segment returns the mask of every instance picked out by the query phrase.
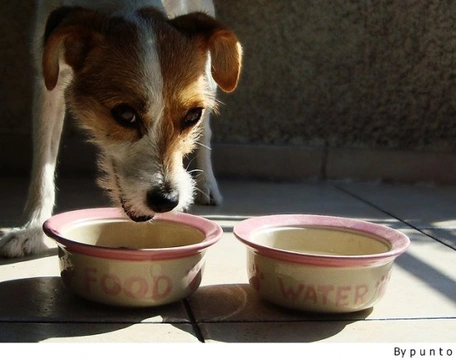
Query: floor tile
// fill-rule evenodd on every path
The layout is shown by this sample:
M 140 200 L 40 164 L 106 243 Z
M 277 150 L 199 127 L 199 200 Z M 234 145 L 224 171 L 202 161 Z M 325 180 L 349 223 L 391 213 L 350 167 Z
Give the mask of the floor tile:
M 211 215 L 224 216 L 228 219 L 233 216 L 232 220 L 240 220 L 245 217 L 285 213 L 316 214 L 325 215 L 351 217 L 369 220 L 373 219 L 379 222 L 386 221 L 395 221 L 391 217 L 344 192 L 339 190 L 331 183 L 308 182 L 296 183 L 280 183 L 233 181 L 223 181 L 219 184 L 224 198 L 224 203 L 220 206 L 213 207 L 201 206 L 195 206 L 190 209 L 191 212 L 210 217 Z
M 420 229 L 437 228 L 456 228 L 456 214 L 455 210 L 456 198 L 456 187 L 448 186 L 444 187 L 426 186 L 414 186 L 386 184 L 364 183 L 345 183 L 337 186 L 359 198 L 372 204 L 383 211 L 412 225 Z

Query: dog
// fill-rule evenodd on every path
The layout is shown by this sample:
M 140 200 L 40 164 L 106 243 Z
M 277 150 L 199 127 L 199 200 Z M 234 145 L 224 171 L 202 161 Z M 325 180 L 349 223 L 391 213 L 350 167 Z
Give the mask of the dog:
M 34 51 L 37 73 L 34 93 L 33 138 L 34 148 L 32 172 L 24 213 L 25 225 L 12 229 L 0 241 L 0 254 L 7 257 L 18 257 L 39 253 L 46 249 L 41 224 L 52 215 L 55 198 L 55 169 L 65 114 L 69 113 L 87 133 L 99 151 L 99 185 L 107 191 L 114 205 L 122 208 L 128 217 L 137 222 L 150 220 L 158 213 L 173 211 L 185 211 L 194 200 L 196 189 L 200 191 L 196 200 L 205 204 L 219 204 L 221 198 L 211 166 L 209 116 L 217 107 L 216 93 L 217 87 L 226 92 L 232 92 L 238 85 L 242 60 L 242 48 L 236 35 L 214 17 L 214 6 L 211 0 L 165 0 L 161 1 L 131 0 L 48 0 L 39 2 L 34 41 Z M 184 160 L 196 147 L 196 166 L 204 172 L 196 180 L 185 167 Z

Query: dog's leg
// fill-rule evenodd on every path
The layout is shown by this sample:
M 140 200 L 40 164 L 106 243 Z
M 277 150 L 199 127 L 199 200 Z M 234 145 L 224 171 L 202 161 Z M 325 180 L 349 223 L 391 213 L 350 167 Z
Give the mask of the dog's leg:
M 25 225 L 19 228 L 14 228 L 0 239 L 0 255 L 8 257 L 18 257 L 38 253 L 46 249 L 44 242 L 44 234 L 42 230 L 42 223 L 52 214 L 55 198 L 54 175 L 58 151 L 65 113 L 65 106 L 62 87 L 58 86 L 52 91 L 47 91 L 42 80 L 36 86 L 35 90 L 33 124 L 33 164 L 27 201 L 24 212 Z

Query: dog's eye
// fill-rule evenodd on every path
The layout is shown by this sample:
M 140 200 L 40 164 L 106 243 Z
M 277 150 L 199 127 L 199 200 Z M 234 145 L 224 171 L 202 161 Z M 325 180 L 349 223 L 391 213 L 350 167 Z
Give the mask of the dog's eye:
M 189 110 L 185 116 L 182 121 L 182 129 L 185 129 L 194 126 L 201 118 L 203 110 L 203 108 L 193 108 Z
M 139 120 L 139 118 L 135 110 L 130 106 L 126 104 L 122 104 L 115 106 L 111 111 L 111 113 L 115 120 L 121 125 L 125 127 L 136 127 Z

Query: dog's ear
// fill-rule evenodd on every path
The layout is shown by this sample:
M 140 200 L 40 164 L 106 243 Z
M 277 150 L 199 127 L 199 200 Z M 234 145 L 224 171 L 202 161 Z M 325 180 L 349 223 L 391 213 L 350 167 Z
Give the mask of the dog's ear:
M 192 36 L 201 36 L 211 55 L 211 65 L 212 75 L 215 81 L 224 92 L 232 92 L 237 86 L 240 74 L 242 63 L 242 48 L 235 34 L 221 23 L 212 17 L 200 12 L 196 12 L 176 17 L 169 22 L 179 30 Z
M 82 18 L 86 19 L 85 23 L 90 24 L 88 19 L 96 16 L 95 12 L 76 7 L 62 7 L 53 11 L 48 18 L 43 39 L 43 50 L 42 67 L 45 84 L 48 90 L 53 90 L 57 84 L 60 71 L 60 61 L 62 60 L 76 71 L 81 67 L 85 57 L 91 46 L 94 39 L 94 32 L 90 26 L 84 26 L 84 22 L 79 21 Z M 73 21 L 77 18 L 79 20 Z

